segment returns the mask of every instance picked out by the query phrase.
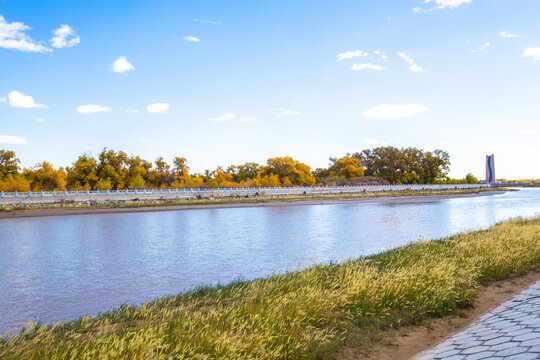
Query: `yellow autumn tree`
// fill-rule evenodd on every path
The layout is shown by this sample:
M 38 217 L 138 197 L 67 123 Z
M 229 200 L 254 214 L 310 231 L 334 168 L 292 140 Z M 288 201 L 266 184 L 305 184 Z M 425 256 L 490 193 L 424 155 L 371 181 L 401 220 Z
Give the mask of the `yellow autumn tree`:
M 67 182 L 66 179 L 66 174 L 62 168 L 55 170 L 51 163 L 46 161 L 37 164 L 33 168 L 24 170 L 23 173 L 24 177 L 29 181 L 31 189 L 35 191 L 45 190 L 43 191 L 61 190 L 65 190 Z
M 267 160 L 267 165 L 262 168 L 261 175 L 263 176 L 276 175 L 281 183 L 285 183 L 295 185 L 302 185 L 313 186 L 316 181 L 311 172 L 311 168 L 307 165 L 296 160 L 291 157 L 277 157 L 275 158 L 271 158 Z
M 364 167 L 359 165 L 359 160 L 350 156 L 345 156 L 334 161 L 332 165 L 328 169 L 329 177 L 335 177 L 344 178 L 351 179 L 349 178 L 364 176 Z

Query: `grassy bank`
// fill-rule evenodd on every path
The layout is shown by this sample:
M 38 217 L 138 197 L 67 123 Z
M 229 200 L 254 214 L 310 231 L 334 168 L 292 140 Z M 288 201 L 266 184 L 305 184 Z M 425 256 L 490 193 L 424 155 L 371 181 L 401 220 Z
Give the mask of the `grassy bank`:
M 216 205 L 239 204 L 255 204 L 273 202 L 298 202 L 308 200 L 358 200 L 387 197 L 420 196 L 418 197 L 429 196 L 467 195 L 474 194 L 507 191 L 512 191 L 504 188 L 483 188 L 479 189 L 454 190 L 432 191 L 406 191 L 362 193 L 352 193 L 321 195 L 297 195 L 275 196 L 268 195 L 261 192 L 260 196 L 245 198 L 229 197 L 193 199 L 189 200 L 145 200 L 143 197 L 137 200 L 111 201 L 96 202 L 92 204 L 88 204 L 89 201 L 85 201 L 74 203 L 63 201 L 52 203 L 39 204 L 31 203 L 21 205 L 17 204 L 4 204 L 0 206 L 0 212 L 4 212 L 41 209 L 97 209 L 122 208 L 136 208 L 170 206 L 193 206 Z
M 237 282 L 224 287 L 202 288 L 173 297 L 158 299 L 136 308 L 128 306 L 90 318 L 86 317 L 70 323 L 50 326 L 31 325 L 17 336 L 6 338 L 0 343 L 0 359 L 237 359 L 242 358 L 265 359 L 330 358 L 339 357 L 339 350 L 346 346 L 367 348 L 385 329 L 421 323 L 430 318 L 452 314 L 472 304 L 479 285 L 538 268 L 540 264 L 540 218 L 506 221 L 484 231 L 471 232 L 436 241 L 423 241 L 367 258 L 347 261 L 337 264 L 313 265 L 297 271 L 248 282 Z

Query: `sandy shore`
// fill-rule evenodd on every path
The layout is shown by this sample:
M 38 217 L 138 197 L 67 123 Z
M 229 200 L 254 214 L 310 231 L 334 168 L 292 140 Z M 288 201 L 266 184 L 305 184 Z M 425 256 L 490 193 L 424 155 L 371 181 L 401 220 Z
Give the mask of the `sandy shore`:
M 500 194 L 506 191 L 494 191 L 466 194 L 450 194 L 446 195 L 436 194 L 432 195 L 428 194 L 413 196 L 389 196 L 366 197 L 351 197 L 320 199 L 322 198 L 314 199 L 307 198 L 304 200 L 293 199 L 295 200 L 280 199 L 282 200 L 262 199 L 259 201 L 252 201 L 246 202 L 238 201 L 234 201 L 223 203 L 213 203 L 210 201 L 206 204 L 159 205 L 144 205 L 136 207 L 107 207 L 85 208 L 63 208 L 19 210 L 0 212 L 0 219 L 53 216 L 81 215 L 119 213 L 151 212 L 208 209 L 235 208 L 260 207 L 296 206 L 305 205 L 322 205 L 356 203 L 391 202 L 430 202 L 444 199 L 485 196 Z

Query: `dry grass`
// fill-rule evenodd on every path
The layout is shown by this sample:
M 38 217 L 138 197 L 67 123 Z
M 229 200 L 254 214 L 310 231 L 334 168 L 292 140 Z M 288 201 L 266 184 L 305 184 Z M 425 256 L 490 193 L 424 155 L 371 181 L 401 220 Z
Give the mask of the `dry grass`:
M 331 359 L 344 346 L 367 347 L 383 329 L 421 323 L 429 318 L 452 314 L 472 304 L 478 285 L 538 268 L 540 261 L 540 218 L 514 220 L 499 224 L 488 230 L 472 232 L 436 241 L 423 241 L 364 259 L 348 260 L 338 264 L 318 264 L 286 274 L 279 274 L 249 282 L 237 282 L 221 287 L 207 287 L 173 297 L 158 299 L 137 307 L 126 306 L 92 318 L 86 317 L 70 323 L 49 325 L 31 324 L 18 335 L 4 338 L 0 343 L 0 358 L 5 359 L 282 359 Z

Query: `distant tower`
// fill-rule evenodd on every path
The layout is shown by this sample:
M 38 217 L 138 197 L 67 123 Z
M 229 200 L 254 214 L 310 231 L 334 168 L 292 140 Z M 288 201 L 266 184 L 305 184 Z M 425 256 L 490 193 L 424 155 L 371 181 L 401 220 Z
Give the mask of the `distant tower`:
M 486 182 L 488 183 L 492 183 L 496 181 L 495 172 L 494 160 L 494 156 L 493 154 L 491 155 L 486 155 Z

